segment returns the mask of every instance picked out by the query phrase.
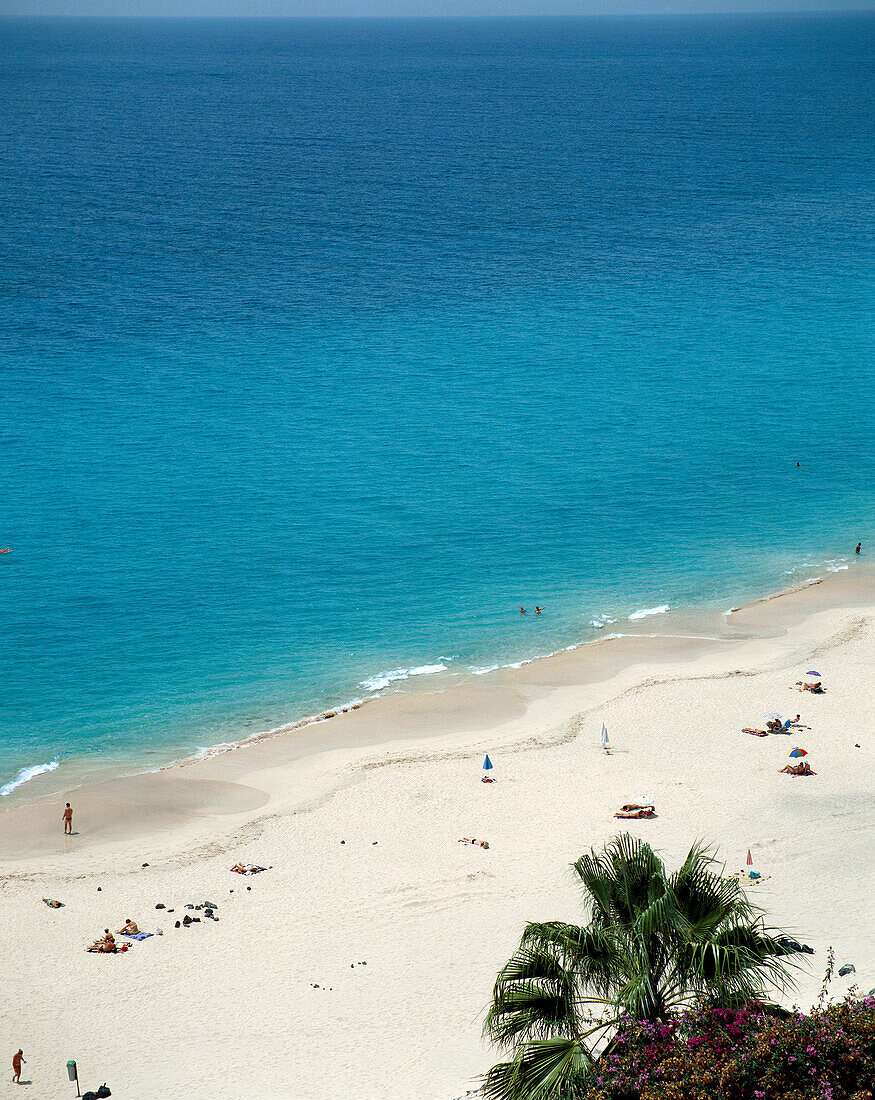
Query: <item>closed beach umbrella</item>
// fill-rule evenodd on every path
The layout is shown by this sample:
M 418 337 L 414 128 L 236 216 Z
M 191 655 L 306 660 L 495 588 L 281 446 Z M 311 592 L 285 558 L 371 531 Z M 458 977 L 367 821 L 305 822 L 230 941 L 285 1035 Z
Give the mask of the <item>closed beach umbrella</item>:
M 752 851 L 749 848 L 747 855 L 747 866 L 752 867 L 753 865 Z
M 807 751 L 800 747 L 794 747 L 788 752 L 788 756 L 792 758 L 796 758 L 803 757 L 808 755 Z
M 493 765 L 487 753 L 484 762 L 483 767 L 484 771 L 487 771 L 493 769 Z
M 602 727 L 601 738 L 601 744 L 606 751 L 609 747 L 609 741 L 608 732 L 604 723 Z

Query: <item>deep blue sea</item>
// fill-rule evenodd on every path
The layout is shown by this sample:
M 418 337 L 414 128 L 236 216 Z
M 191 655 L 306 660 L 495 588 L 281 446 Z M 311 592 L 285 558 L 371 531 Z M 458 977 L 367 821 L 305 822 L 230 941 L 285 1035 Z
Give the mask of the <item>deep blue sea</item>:
M 849 558 L 858 539 L 875 554 L 873 160 L 875 17 L 865 16 L 465 21 L 7 21 L 0 23 L 0 334 L 2 477 L 0 584 L 0 785 L 58 760 L 60 776 L 107 765 L 153 765 L 365 695 L 423 668 L 480 669 L 552 651 L 597 634 L 594 624 L 649 608 L 724 606 Z

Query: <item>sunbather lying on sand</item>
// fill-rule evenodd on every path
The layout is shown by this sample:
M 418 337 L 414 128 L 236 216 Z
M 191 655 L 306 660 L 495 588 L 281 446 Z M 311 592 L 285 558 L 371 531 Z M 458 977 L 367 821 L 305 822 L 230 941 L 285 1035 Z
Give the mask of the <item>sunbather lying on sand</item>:
M 825 690 L 822 686 L 822 682 L 811 683 L 800 681 L 796 683 L 796 685 L 800 691 L 807 691 L 816 694 L 822 694 Z
M 467 838 L 460 838 L 459 842 L 478 846 L 485 849 L 489 849 L 489 843 L 484 840 L 479 840 L 465 837 Z
M 239 874 L 250 875 L 259 873 L 266 870 L 267 868 L 261 866 L 238 863 L 231 868 L 231 871 Z
M 615 814 L 615 818 L 632 819 L 651 818 L 656 816 L 654 806 L 649 804 L 627 804 L 622 806 L 620 811 Z
M 124 926 L 120 929 L 118 934 L 125 935 L 130 935 L 137 934 L 139 931 L 137 924 L 132 920 L 128 918 Z
M 46 898 L 45 897 L 42 899 L 47 906 L 53 908 L 59 908 L 64 907 L 64 903 L 62 903 L 54 899 Z
M 781 772 L 796 776 L 812 776 L 818 774 L 812 771 L 808 762 L 803 761 L 796 765 L 787 765 L 781 769 Z
M 768 735 L 767 731 L 765 730 L 754 728 L 743 728 L 742 731 L 748 734 L 760 737 L 767 737 Z

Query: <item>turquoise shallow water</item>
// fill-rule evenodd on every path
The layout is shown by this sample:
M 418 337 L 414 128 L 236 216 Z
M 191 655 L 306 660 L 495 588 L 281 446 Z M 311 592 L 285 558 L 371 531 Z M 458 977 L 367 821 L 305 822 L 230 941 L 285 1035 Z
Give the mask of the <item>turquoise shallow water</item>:
M 656 607 L 725 605 L 811 574 L 873 540 L 872 117 L 873 17 L 455 22 L 0 22 L 0 162 L 3 494 L 0 623 L 0 787 L 36 765 L 152 764 L 275 726 L 435 667 L 484 668 L 552 651 L 595 634 L 594 624 Z

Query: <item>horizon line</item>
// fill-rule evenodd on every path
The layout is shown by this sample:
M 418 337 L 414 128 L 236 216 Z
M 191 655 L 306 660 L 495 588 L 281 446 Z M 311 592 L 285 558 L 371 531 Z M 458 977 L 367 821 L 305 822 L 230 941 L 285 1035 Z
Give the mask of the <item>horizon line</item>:
M 801 8 L 741 9 L 733 11 L 704 10 L 680 12 L 672 11 L 650 12 L 557 12 L 553 13 L 453 14 L 339 14 L 165 14 L 156 13 L 126 14 L 50 12 L 36 13 L 0 13 L 0 21 L 57 19 L 64 20 L 173 21 L 367 21 L 371 22 L 440 21 L 474 22 L 485 21 L 576 19 L 679 19 L 708 17 L 723 19 L 739 16 L 765 18 L 772 16 L 822 16 L 875 15 L 875 7 L 867 6 L 837 10 Z

